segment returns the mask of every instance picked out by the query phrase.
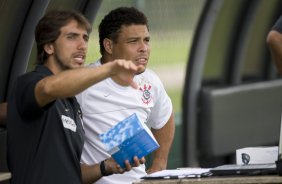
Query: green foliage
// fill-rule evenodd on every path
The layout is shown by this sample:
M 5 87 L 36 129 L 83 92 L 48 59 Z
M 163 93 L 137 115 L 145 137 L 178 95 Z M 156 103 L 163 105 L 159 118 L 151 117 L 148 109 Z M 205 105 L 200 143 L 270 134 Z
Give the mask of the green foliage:
M 169 89 L 167 92 L 170 97 L 171 98 L 175 114 L 176 113 L 180 113 L 182 108 L 181 105 L 182 107 L 182 88 L 178 88 L 174 89 Z

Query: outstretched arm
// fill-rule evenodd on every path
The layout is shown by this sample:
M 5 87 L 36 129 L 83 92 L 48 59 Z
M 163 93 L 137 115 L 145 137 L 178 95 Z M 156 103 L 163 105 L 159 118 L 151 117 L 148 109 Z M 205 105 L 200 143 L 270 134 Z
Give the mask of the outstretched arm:
M 152 129 L 152 132 L 158 142 L 160 146 L 153 154 L 153 161 L 152 165 L 147 171 L 148 174 L 158 171 L 163 170 L 167 168 L 167 164 L 169 152 L 174 138 L 175 129 L 174 118 L 174 114 L 172 113 L 167 123 L 160 129 Z
M 37 83 L 35 89 L 35 93 L 36 99 L 39 105 L 43 106 L 58 98 L 64 98 L 74 96 L 92 85 L 97 83 L 109 77 L 116 77 L 126 85 L 130 85 L 135 88 L 138 86 L 133 82 L 133 78 L 136 72 L 143 69 L 142 66 L 137 66 L 130 61 L 122 60 L 116 60 L 98 67 L 93 68 L 89 67 L 85 67 L 64 71 L 52 76 L 46 77 Z

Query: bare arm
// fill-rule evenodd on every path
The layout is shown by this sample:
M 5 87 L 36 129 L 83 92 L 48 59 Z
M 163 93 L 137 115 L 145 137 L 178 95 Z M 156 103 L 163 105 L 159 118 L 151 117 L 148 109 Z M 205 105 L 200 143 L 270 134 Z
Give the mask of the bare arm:
M 267 39 L 267 43 L 270 49 L 271 54 L 272 58 L 273 61 L 276 66 L 279 73 L 282 74 L 282 34 L 277 31 L 273 30 L 271 30 L 268 34 Z
M 35 88 L 35 94 L 37 101 L 40 106 L 43 106 L 56 99 L 57 98 L 62 98 L 74 96 L 84 90 L 90 86 L 107 78 L 108 77 L 116 77 L 120 79 L 123 83 L 131 86 L 136 87 L 136 85 L 133 81 L 134 74 L 142 68 L 142 66 L 138 67 L 131 62 L 123 60 L 116 60 L 105 64 L 99 67 L 93 68 L 86 67 L 74 69 L 69 70 L 61 72 L 58 74 L 45 78 L 38 82 Z
M 152 129 L 152 133 L 153 133 L 160 146 L 153 154 L 153 161 L 152 165 L 147 171 L 148 174 L 158 171 L 163 170 L 167 168 L 167 162 L 169 153 L 174 137 L 175 130 L 174 117 L 173 113 L 172 112 L 171 116 L 165 126 L 160 129 Z
M 90 184 L 97 181 L 98 180 L 102 177 L 103 177 L 100 169 L 100 165 L 101 163 L 93 165 L 91 165 L 81 164 L 82 179 L 84 184 Z M 128 160 L 125 161 L 126 168 L 124 169 L 120 168 L 120 166 L 115 162 L 113 158 L 106 159 L 104 162 L 105 164 L 105 168 L 106 172 L 110 174 L 117 173 L 123 173 L 126 171 L 132 170 L 130 169 L 133 167 L 138 167 L 140 164 L 145 163 L 145 159 L 143 156 L 139 161 L 137 157 L 134 157 L 134 161 L 135 163 L 131 166 Z
M 84 184 L 89 184 L 94 182 L 98 180 L 102 177 L 103 177 L 100 169 L 100 165 L 101 163 L 93 165 L 91 165 L 81 164 L 82 179 Z M 108 174 L 109 173 L 121 173 L 125 172 L 116 164 L 116 162 L 111 158 L 107 160 L 105 160 L 105 168 Z

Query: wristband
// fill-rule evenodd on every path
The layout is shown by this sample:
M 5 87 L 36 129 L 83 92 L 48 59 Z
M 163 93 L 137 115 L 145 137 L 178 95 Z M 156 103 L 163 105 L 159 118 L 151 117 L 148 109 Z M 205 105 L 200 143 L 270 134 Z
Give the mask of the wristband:
M 105 160 L 103 160 L 100 164 L 100 171 L 102 175 L 103 176 L 107 176 L 112 175 L 106 171 L 105 164 Z

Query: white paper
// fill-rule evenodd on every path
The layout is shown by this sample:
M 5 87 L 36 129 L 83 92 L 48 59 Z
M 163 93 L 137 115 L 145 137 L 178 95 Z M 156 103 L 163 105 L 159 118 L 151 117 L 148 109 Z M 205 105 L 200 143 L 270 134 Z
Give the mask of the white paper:
M 189 177 L 200 177 L 201 174 L 206 173 L 210 171 L 210 168 L 182 168 L 180 169 L 164 170 L 160 171 L 150 174 L 146 175 L 145 178 L 163 178 L 176 177 L 180 178 Z

